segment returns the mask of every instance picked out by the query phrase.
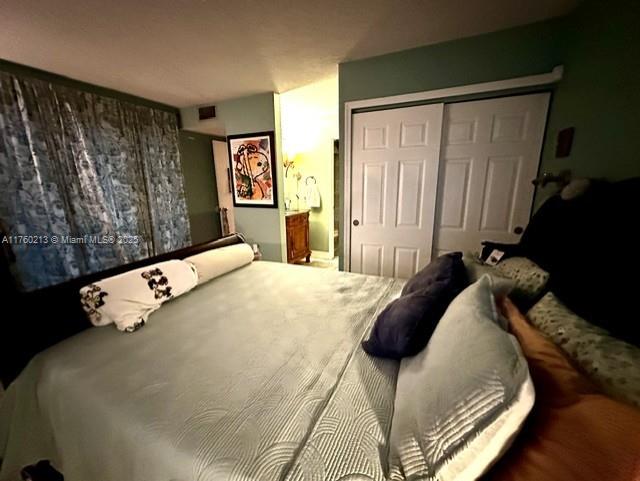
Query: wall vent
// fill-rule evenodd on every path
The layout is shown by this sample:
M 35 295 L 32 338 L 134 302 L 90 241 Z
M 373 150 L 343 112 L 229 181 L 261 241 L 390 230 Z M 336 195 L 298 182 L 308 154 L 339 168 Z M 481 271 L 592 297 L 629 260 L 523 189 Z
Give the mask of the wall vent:
M 216 116 L 216 111 L 215 106 L 206 106 L 204 107 L 199 107 L 198 110 L 199 116 L 199 120 L 205 120 L 213 118 L 217 117 Z

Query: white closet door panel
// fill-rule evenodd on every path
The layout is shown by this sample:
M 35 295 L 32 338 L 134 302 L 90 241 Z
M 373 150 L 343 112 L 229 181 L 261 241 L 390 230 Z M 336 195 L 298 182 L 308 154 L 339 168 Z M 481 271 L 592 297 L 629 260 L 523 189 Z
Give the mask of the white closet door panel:
M 529 220 L 534 191 L 531 181 L 537 175 L 550 95 L 545 93 L 449 104 L 444 109 L 440 183 L 439 187 L 434 252 L 439 253 L 457 250 L 478 251 L 482 240 L 491 240 L 508 243 L 516 243 L 521 235 L 516 232 L 517 227 L 524 228 Z
M 443 106 L 438 104 L 355 114 L 353 122 L 352 164 L 351 259 L 351 271 L 406 278 L 411 276 L 431 260 L 438 176 Z

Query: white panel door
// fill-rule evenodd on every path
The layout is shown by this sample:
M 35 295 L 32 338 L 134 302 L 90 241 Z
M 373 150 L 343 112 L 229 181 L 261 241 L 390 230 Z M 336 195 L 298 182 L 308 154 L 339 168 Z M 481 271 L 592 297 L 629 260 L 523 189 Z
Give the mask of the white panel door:
M 218 198 L 218 203 L 220 208 L 227 208 L 227 217 L 231 234 L 236 232 L 233 200 L 231 188 L 231 183 L 229 171 L 229 163 L 227 142 L 212 140 L 214 155 L 214 161 Z
M 483 240 L 511 243 L 518 242 L 522 230 L 529 222 L 534 192 L 534 187 L 531 182 L 537 175 L 549 101 L 548 93 L 447 104 L 444 109 L 441 161 L 434 246 L 434 256 L 451 251 L 479 251 Z
M 368 274 L 404 278 L 409 278 L 431 260 L 443 108 L 443 104 L 436 104 L 355 114 L 353 118 L 352 150 L 351 271 Z

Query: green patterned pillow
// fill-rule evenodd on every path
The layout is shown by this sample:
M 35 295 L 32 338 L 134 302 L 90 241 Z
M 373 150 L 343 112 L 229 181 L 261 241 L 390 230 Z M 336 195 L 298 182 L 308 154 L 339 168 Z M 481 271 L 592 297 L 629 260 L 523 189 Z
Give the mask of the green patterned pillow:
M 549 279 L 549 273 L 530 260 L 524 257 L 512 257 L 499 262 L 496 266 L 497 271 L 507 277 L 515 280 L 515 286 L 510 296 L 517 303 L 522 304 L 531 303 L 541 296 Z
M 612 336 L 605 330 L 595 326 L 573 313 L 557 299 L 553 293 L 548 293 L 528 311 L 527 316 L 531 323 L 565 351 L 584 372 L 606 393 L 612 397 L 628 402 L 640 407 L 640 349 Z

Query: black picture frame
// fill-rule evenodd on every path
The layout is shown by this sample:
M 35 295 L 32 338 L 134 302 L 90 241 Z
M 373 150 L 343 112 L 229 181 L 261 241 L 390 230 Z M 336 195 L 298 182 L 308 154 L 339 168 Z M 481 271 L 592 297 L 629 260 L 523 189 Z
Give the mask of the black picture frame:
M 277 170 L 275 150 L 275 138 L 274 131 L 264 131 L 252 133 L 229 135 L 227 139 L 231 184 L 231 190 L 234 207 L 269 208 L 278 208 L 277 183 Z M 265 170 L 263 162 L 267 162 L 268 166 Z M 247 177 L 252 180 L 245 183 Z M 237 153 L 242 148 L 242 154 Z M 265 173 L 268 173 L 265 180 Z M 263 200 L 259 196 L 264 196 Z

